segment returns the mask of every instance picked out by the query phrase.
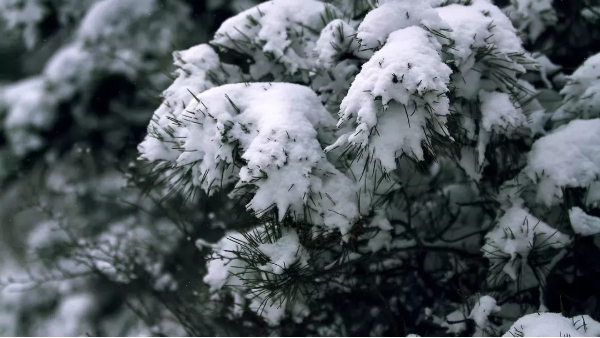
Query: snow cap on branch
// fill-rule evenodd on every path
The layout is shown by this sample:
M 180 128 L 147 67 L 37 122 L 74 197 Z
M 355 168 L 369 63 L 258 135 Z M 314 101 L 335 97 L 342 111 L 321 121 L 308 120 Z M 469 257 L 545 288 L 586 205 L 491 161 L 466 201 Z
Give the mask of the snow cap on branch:
M 404 153 L 418 160 L 423 160 L 422 143 L 426 143 L 429 137 L 426 130 L 447 134 L 446 117 L 449 113 L 449 101 L 446 95 L 451 69 L 443 63 L 440 55 L 441 45 L 423 28 L 413 26 L 392 32 L 388 39 L 386 45 L 376 52 L 370 60 L 364 64 L 341 104 L 339 126 L 353 119 L 357 126 L 355 130 L 340 137 L 336 143 L 327 149 L 330 150 L 338 146 L 355 145 L 367 149 L 369 154 L 380 161 L 385 171 L 390 171 L 396 168 L 395 160 Z

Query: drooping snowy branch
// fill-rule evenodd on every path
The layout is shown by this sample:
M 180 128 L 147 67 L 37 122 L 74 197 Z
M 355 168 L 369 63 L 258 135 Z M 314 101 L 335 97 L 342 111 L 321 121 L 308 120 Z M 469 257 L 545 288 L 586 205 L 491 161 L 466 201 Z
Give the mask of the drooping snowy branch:
M 278 0 L 266 2 L 245 11 L 225 21 L 216 33 L 211 43 L 222 48 L 235 51 L 251 58 L 250 73 L 253 79 L 259 80 L 268 75 L 272 76 L 275 80 L 298 79 L 308 82 L 308 72 L 314 68 L 314 58 L 312 57 L 316 42 L 322 29 L 331 21 L 342 16 L 341 12 L 333 6 L 314 0 L 297 1 L 291 0 Z
M 562 188 L 571 187 L 569 188 L 581 187 L 585 188 L 598 181 L 600 176 L 600 137 L 600 118 L 591 120 L 575 120 L 545 136 L 535 142 L 528 157 L 528 164 L 524 172 L 537 186 L 537 199 L 548 206 L 556 204 L 563 195 Z
M 559 122 L 568 121 L 575 118 L 590 119 L 600 117 L 600 53 L 588 58 L 572 75 L 567 76 L 568 82 L 565 87 L 561 90 L 560 94 L 564 96 L 563 104 L 554 114 L 552 119 Z
M 280 220 L 287 215 L 332 229 L 339 229 L 343 234 L 347 233 L 357 215 L 356 205 L 352 200 L 352 183 L 328 161 L 318 140 L 327 136 L 334 122 L 312 90 L 303 86 L 279 83 L 254 83 L 226 85 L 208 90 L 194 97 L 189 105 L 177 115 L 171 118 L 173 138 L 178 142 L 164 158 L 175 158 L 173 166 L 192 166 L 192 184 L 202 187 L 209 194 L 235 182 L 234 196 L 239 197 L 249 191 L 254 195 L 246 207 L 261 216 L 276 206 Z M 143 159 L 158 153 L 152 146 L 156 141 L 140 145 Z
M 413 26 L 393 32 L 388 38 L 386 45 L 376 52 L 370 60 L 365 63 L 341 104 L 339 126 L 350 121 L 356 123 L 356 129 L 340 137 L 336 143 L 328 148 L 330 150 L 339 146 L 355 146 L 366 150 L 366 154 L 380 161 L 385 171 L 390 171 L 396 168 L 396 159 L 405 154 L 418 160 L 423 160 L 423 147 L 428 145 L 432 133 L 447 134 L 446 117 L 449 113 L 449 101 L 446 95 L 448 91 L 447 84 L 452 71 L 442 61 L 440 55 L 441 45 L 422 28 Z
M 532 251 L 539 250 L 544 250 L 549 248 L 560 249 L 569 244 L 571 240 L 570 237 L 551 227 L 528 212 L 521 205 L 517 204 L 506 211 L 502 217 L 498 220 L 497 226 L 486 235 L 486 243 L 482 249 L 484 256 L 488 258 L 491 264 L 490 271 L 493 272 L 492 280 L 498 281 L 499 272 L 494 270 L 499 270 L 516 280 L 521 270 L 527 262 Z

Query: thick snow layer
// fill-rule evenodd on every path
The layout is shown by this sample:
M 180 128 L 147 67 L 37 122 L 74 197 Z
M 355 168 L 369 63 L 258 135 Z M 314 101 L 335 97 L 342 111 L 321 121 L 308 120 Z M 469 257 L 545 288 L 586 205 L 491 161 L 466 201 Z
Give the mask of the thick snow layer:
M 247 10 L 225 21 L 217 31 L 212 43 L 218 46 L 233 50 L 251 57 L 254 61 L 250 68 L 250 73 L 254 79 L 260 80 L 264 75 L 271 74 L 277 79 L 295 74 L 299 71 L 311 70 L 314 66 L 313 51 L 320 32 L 328 22 L 342 16 L 341 12 L 331 5 L 313 0 L 273 0 L 261 4 Z
M 469 6 L 457 4 L 436 8 L 441 18 L 450 25 L 452 31 L 444 32 L 449 41 L 450 46 L 447 50 L 452 56 L 450 61 L 460 70 L 453 75 L 453 83 L 456 87 L 456 95 L 471 100 L 475 99 L 480 89 L 491 91 L 498 89 L 507 93 L 517 82 L 516 76 L 520 73 L 524 73 L 531 63 L 535 65 L 535 61 L 524 53 L 521 40 L 511 22 L 498 7 L 486 1 L 475 1 Z
M 470 319 L 473 319 L 479 329 L 484 329 L 488 327 L 489 322 L 488 317 L 492 314 L 500 311 L 501 309 L 496 303 L 495 299 L 491 297 L 486 295 L 481 297 L 475 304 L 469 316 Z
M 573 74 L 567 77 L 569 81 L 560 93 L 564 96 L 563 105 L 555 113 L 552 120 L 569 120 L 575 118 L 582 118 L 587 119 L 600 117 L 600 53 L 588 58 Z
M 600 118 L 592 120 L 575 120 L 566 125 L 560 127 L 551 133 L 541 138 L 535 142 L 528 156 L 528 165 L 524 170 L 525 174 L 537 184 L 537 198 L 549 206 L 557 202 L 562 196 L 562 187 L 587 187 L 599 178 L 600 174 L 600 127 Z
M 177 166 L 191 166 L 193 183 L 209 193 L 230 183 L 236 183 L 235 192 L 244 192 L 249 187 L 254 196 L 247 206 L 259 217 L 276 205 L 280 219 L 288 214 L 294 217 L 308 217 L 313 224 L 324 225 L 331 229 L 339 229 L 343 234 L 347 233 L 358 213 L 351 181 L 327 160 L 319 142 L 320 134 L 327 134 L 334 122 L 313 91 L 304 86 L 281 83 L 226 84 L 200 93 L 179 115 L 171 117 L 173 138 L 181 141 L 175 148 L 170 150 Z M 152 144 L 145 143 L 141 149 L 143 158 L 145 153 L 155 154 Z M 160 151 L 167 149 L 166 145 Z
M 524 316 L 517 320 L 502 337 L 513 337 L 517 336 L 526 337 L 583 337 L 596 337 L 600 335 L 600 324 L 589 316 L 586 315 L 567 318 L 558 313 L 533 313 Z
M 474 48 L 482 47 L 495 46 L 498 52 L 504 55 L 524 51 L 521 41 L 517 34 L 517 32 L 510 21 L 499 8 L 492 4 L 482 1 L 474 1 L 471 5 L 467 6 L 463 5 L 453 4 L 448 6 L 436 8 L 441 18 L 448 23 L 452 30 L 446 34 L 453 42 L 453 47 L 451 52 L 456 58 L 455 63 L 460 67 L 461 71 L 467 68 L 471 68 L 475 61 Z
M 516 204 L 507 210 L 503 216 L 497 221 L 497 225 L 485 236 L 486 242 L 482 249 L 484 256 L 488 258 L 492 264 L 504 264 L 503 271 L 515 281 L 521 264 L 527 260 L 530 252 L 542 244 L 546 247 L 559 249 L 564 247 L 572 241 L 570 237 L 554 229 L 544 222 L 532 215 L 518 204 Z
M 367 149 L 370 154 L 380 161 L 385 170 L 390 171 L 396 168 L 395 160 L 404 153 L 419 160 L 423 160 L 423 151 L 421 143 L 427 139 L 425 129 L 428 121 L 438 133 L 446 133 L 446 117 L 449 113 L 449 101 L 446 95 L 451 69 L 442 62 L 440 55 L 441 45 L 423 29 L 419 27 L 410 27 L 393 32 L 389 37 L 386 45 L 364 64 L 341 104 L 339 126 L 352 120 L 356 125 L 355 130 L 340 137 L 328 150 L 341 146 L 354 144 Z
M 483 129 L 489 132 L 494 131 L 497 133 L 508 134 L 513 130 L 525 124 L 527 119 L 521 108 L 516 106 L 518 104 L 511 101 L 510 95 L 505 93 L 480 91 L 479 96 L 481 107 L 482 118 L 481 125 Z
M 164 101 L 155 112 L 148 128 L 148 135 L 138 147 L 142 157 L 150 161 L 164 160 L 175 161 L 179 152 L 174 152 L 171 148 L 176 141 L 169 130 L 173 119 L 185 112 L 185 107 L 193 98 L 192 93 L 199 93 L 224 83 L 241 81 L 241 70 L 236 66 L 221 63 L 218 55 L 209 45 L 201 44 L 182 51 L 173 52 L 176 79 L 162 94 Z
M 426 27 L 432 30 L 446 30 L 450 27 L 441 20 L 437 12 L 425 1 L 401 0 L 379 2 L 379 6 L 368 13 L 357 29 L 357 39 L 360 41 L 361 49 L 377 49 L 385 44 L 390 34 L 398 30 L 413 26 L 417 26 Z
M 600 233 L 600 218 L 586 214 L 580 207 L 574 207 L 569 210 L 569 216 L 571 225 L 573 229 L 577 234 L 585 236 L 592 236 Z

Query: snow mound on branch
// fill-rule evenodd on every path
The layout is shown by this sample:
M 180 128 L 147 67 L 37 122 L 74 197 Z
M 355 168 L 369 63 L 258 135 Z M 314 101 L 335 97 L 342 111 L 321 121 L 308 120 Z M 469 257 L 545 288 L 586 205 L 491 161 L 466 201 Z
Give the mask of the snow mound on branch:
M 541 138 L 534 143 L 528 157 L 528 164 L 524 171 L 527 176 L 537 184 L 537 198 L 549 206 L 555 204 L 562 196 L 562 187 L 587 187 L 599 178 L 600 174 L 600 132 L 600 118 L 591 120 L 575 120 L 566 125 L 560 127 L 551 133 Z
M 314 0 L 276 0 L 269 1 L 249 9 L 225 21 L 217 31 L 212 43 L 223 48 L 230 49 L 249 56 L 255 61 L 250 67 L 250 73 L 254 79 L 260 79 L 267 74 L 271 74 L 277 79 L 314 68 L 314 59 L 312 55 L 320 31 L 331 21 L 342 16 L 341 12 L 333 6 Z
M 54 121 L 55 117 L 51 112 L 58 102 L 51 96 L 45 95 L 46 83 L 43 77 L 35 77 L 20 81 L 2 88 L 0 91 L 0 111 L 6 111 L 6 115 L 3 122 L 3 128 L 5 132 L 5 136 L 10 145 L 11 149 L 16 155 L 21 156 L 27 153 L 41 148 L 44 144 L 43 139 L 38 135 L 38 131 L 48 129 Z
M 189 15 L 188 7 L 178 2 L 169 2 L 163 3 L 158 0 L 102 0 L 93 4 L 82 20 L 77 32 L 77 39 L 91 45 L 109 44 L 115 47 L 133 50 L 147 50 L 151 53 L 171 51 L 177 33 L 172 27 L 189 27 L 187 22 L 181 19 Z M 104 53 L 112 53 L 109 48 Z
M 299 237 L 295 230 L 291 229 L 283 229 L 281 238 L 273 243 L 263 243 L 258 246 L 258 249 L 269 258 L 270 262 L 261 268 L 265 271 L 269 271 L 275 274 L 282 274 L 285 268 L 289 267 L 297 262 L 301 265 L 304 266 L 308 265 L 308 252 L 304 249 L 300 243 Z
M 483 129 L 489 132 L 494 131 L 500 133 L 510 133 L 510 131 L 526 124 L 526 117 L 520 107 L 516 107 L 514 102 L 512 102 L 509 94 L 498 92 L 492 92 L 480 91 L 479 96 L 481 103 L 482 120 L 481 122 Z
M 453 45 L 452 54 L 457 57 L 456 64 L 462 69 L 467 68 L 471 68 L 476 61 L 474 57 L 474 48 L 493 46 L 501 53 L 505 55 L 512 53 L 524 51 L 521 41 L 517 34 L 517 30 L 515 29 L 510 21 L 499 8 L 492 4 L 482 1 L 475 1 L 470 5 L 466 6 L 457 4 L 436 8 L 441 19 L 448 23 L 451 29 L 447 36 L 452 39 Z M 526 70 L 521 68 L 523 72 Z
M 39 41 L 39 34 L 37 25 L 41 22 L 47 13 L 47 9 L 41 4 L 39 0 L 4 0 L 0 2 L 0 16 L 6 24 L 6 27 L 10 30 L 17 29 L 21 29 L 25 45 L 29 50 Z
M 332 113 L 337 113 L 341 102 L 359 71 L 360 63 L 357 58 L 364 58 L 364 52 L 360 51 L 358 42 L 355 38 L 356 31 L 353 24 L 340 19 L 336 19 L 332 21 L 322 30 L 314 50 L 317 56 L 315 73 L 311 76 L 311 88 L 318 92 L 327 109 Z
M 273 299 L 268 299 L 266 295 L 260 288 L 254 289 L 246 284 L 246 280 L 260 280 L 262 275 L 268 275 L 270 279 L 279 278 L 272 274 L 279 275 L 285 273 L 285 269 L 296 263 L 307 266 L 308 254 L 299 242 L 298 234 L 292 229 L 283 229 L 281 237 L 271 244 L 266 240 L 264 229 L 260 227 L 250 231 L 247 235 L 259 240 L 255 249 L 269 259 L 268 263 L 259 267 L 259 270 L 248 269 L 247 264 L 241 257 L 248 248 L 243 248 L 250 245 L 246 237 L 238 232 L 230 232 L 217 243 L 212 245 L 213 253 L 207 264 L 207 273 L 202 281 L 210 286 L 211 293 L 221 290 L 227 285 L 235 300 L 233 311 L 234 316 L 241 316 L 246 305 L 246 298 L 251 300 L 249 308 L 260 315 L 271 325 L 278 325 L 289 311 L 295 321 L 300 322 L 308 313 L 308 308 L 301 298 L 296 298 L 295 302 L 291 303 L 287 300 L 281 303 Z
M 573 229 L 577 234 L 585 236 L 592 236 L 600 233 L 600 218 L 593 216 L 589 215 L 579 207 L 574 207 L 569 210 L 569 216 L 571 225 Z
M 330 229 L 339 229 L 343 235 L 347 233 L 358 214 L 356 204 L 353 199 L 353 183 L 327 160 L 319 142 L 319 136 L 329 134 L 334 122 L 313 91 L 304 86 L 281 83 L 226 84 L 197 95 L 182 113 L 171 118 L 173 138 L 178 140 L 170 156 L 177 159 L 172 164 L 178 167 L 191 166 L 193 184 L 211 193 L 231 183 L 236 183 L 232 198 L 250 191 L 254 196 L 247 205 L 259 218 L 276 206 L 280 220 L 286 215 L 308 220 L 311 224 L 324 225 Z M 141 148 L 143 159 L 146 153 L 154 154 L 154 150 L 146 144 Z
M 502 309 L 496 305 L 496 300 L 491 297 L 486 295 L 481 297 L 477 302 L 470 313 L 469 318 L 474 320 L 478 328 L 482 329 L 482 330 L 487 328 L 489 324 L 488 318 L 492 314 L 500 311 Z
M 481 112 L 481 118 L 479 132 L 477 140 L 478 166 L 480 172 L 485 160 L 485 154 L 486 148 L 490 141 L 492 133 L 512 137 L 518 128 L 527 125 L 527 118 L 524 114 L 522 108 L 516 106 L 518 103 L 512 101 L 510 94 L 495 91 L 491 92 L 480 90 L 479 97 Z M 472 177 L 480 177 L 480 173 L 478 172 Z
M 572 238 L 554 229 L 544 222 L 534 216 L 517 204 L 508 209 L 504 215 L 499 219 L 496 226 L 485 236 L 486 242 L 482 249 L 484 256 L 489 259 L 492 265 L 499 267 L 503 265 L 502 270 L 514 280 L 517 278 L 517 272 L 522 264 L 526 261 L 531 251 L 539 247 L 548 247 L 558 249 L 562 248 L 569 244 Z
M 469 100 L 475 100 L 480 88 L 490 91 L 498 89 L 504 92 L 508 92 L 514 88 L 517 82 L 516 76 L 535 64 L 535 60 L 525 54 L 521 40 L 511 22 L 498 7 L 485 1 L 475 1 L 469 6 L 454 4 L 448 6 L 436 8 L 441 18 L 450 25 L 452 30 L 443 34 L 449 39 L 447 51 L 453 58 L 447 62 L 451 62 L 460 70 L 453 75 L 453 83 L 456 87 L 456 94 Z
M 323 28 L 315 45 L 315 51 L 318 56 L 318 63 L 323 66 L 329 68 L 336 64 L 342 54 L 347 53 L 356 55 L 360 55 L 358 42 L 353 38 L 357 31 L 349 24 L 341 19 L 335 19 L 329 23 Z
M 342 136 L 326 150 L 331 150 L 339 146 L 352 145 L 368 148 L 368 153 L 380 161 L 384 169 L 390 171 L 396 168 L 395 159 L 405 153 L 419 160 L 423 159 L 422 143 L 429 138 L 424 129 L 432 129 L 440 133 L 446 133 L 446 117 L 449 113 L 449 101 L 446 95 L 451 69 L 442 62 L 440 55 L 441 45 L 421 27 L 411 27 L 392 32 L 385 46 L 374 54 L 372 58 L 364 64 L 341 104 L 338 127 L 354 118 L 356 129 Z
M 524 316 L 517 320 L 502 337 L 513 337 L 517 336 L 524 337 L 551 337 L 558 336 L 565 337 L 569 336 L 576 337 L 594 337 L 600 335 L 600 324 L 588 315 L 576 316 L 571 318 L 567 318 L 558 313 L 533 313 Z
M 552 6 L 553 0 L 511 0 L 510 5 L 503 9 L 503 10 L 512 21 L 520 32 L 524 32 L 525 38 L 531 42 L 535 42 L 537 39 L 547 28 L 556 24 L 558 20 L 556 12 Z
M 176 79 L 162 94 L 164 101 L 155 112 L 148 127 L 148 135 L 138 147 L 143 158 L 152 161 L 162 160 L 175 161 L 179 153 L 172 151 L 171 146 L 175 142 L 171 126 L 172 120 L 184 112 L 186 106 L 193 98 L 190 93 L 198 93 L 228 82 L 239 82 L 241 78 L 241 71 L 239 67 L 227 64 L 221 62 L 218 55 L 209 45 L 203 44 L 181 51 L 173 52 Z
M 588 58 L 572 75 L 566 77 L 569 81 L 559 94 L 564 95 L 563 105 L 555 113 L 552 120 L 569 120 L 575 118 L 591 119 L 600 117 L 600 53 Z
M 361 49 L 377 49 L 385 44 L 390 34 L 398 30 L 413 26 L 419 26 L 436 31 L 441 30 L 448 30 L 449 26 L 441 20 L 437 12 L 425 1 L 399 0 L 391 1 L 379 2 L 379 6 L 368 13 L 357 29 L 357 38 L 361 45 Z
M 117 32 L 122 34 L 131 27 L 128 25 L 143 17 L 151 15 L 155 9 L 156 4 L 156 0 L 146 0 L 142 1 L 134 0 L 103 0 L 94 4 L 83 19 L 79 27 L 78 32 L 79 38 L 90 41 L 101 38 L 105 38 Z

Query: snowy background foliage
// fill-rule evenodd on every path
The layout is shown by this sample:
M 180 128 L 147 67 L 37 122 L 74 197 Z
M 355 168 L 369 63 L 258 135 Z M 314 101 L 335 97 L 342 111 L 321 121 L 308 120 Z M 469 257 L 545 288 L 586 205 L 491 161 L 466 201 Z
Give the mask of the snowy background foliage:
M 600 2 L 593 0 L 270 0 L 0 0 L 0 281 L 0 336 L 159 335 L 442 336 L 600 336 L 600 298 L 596 286 L 600 273 Z

